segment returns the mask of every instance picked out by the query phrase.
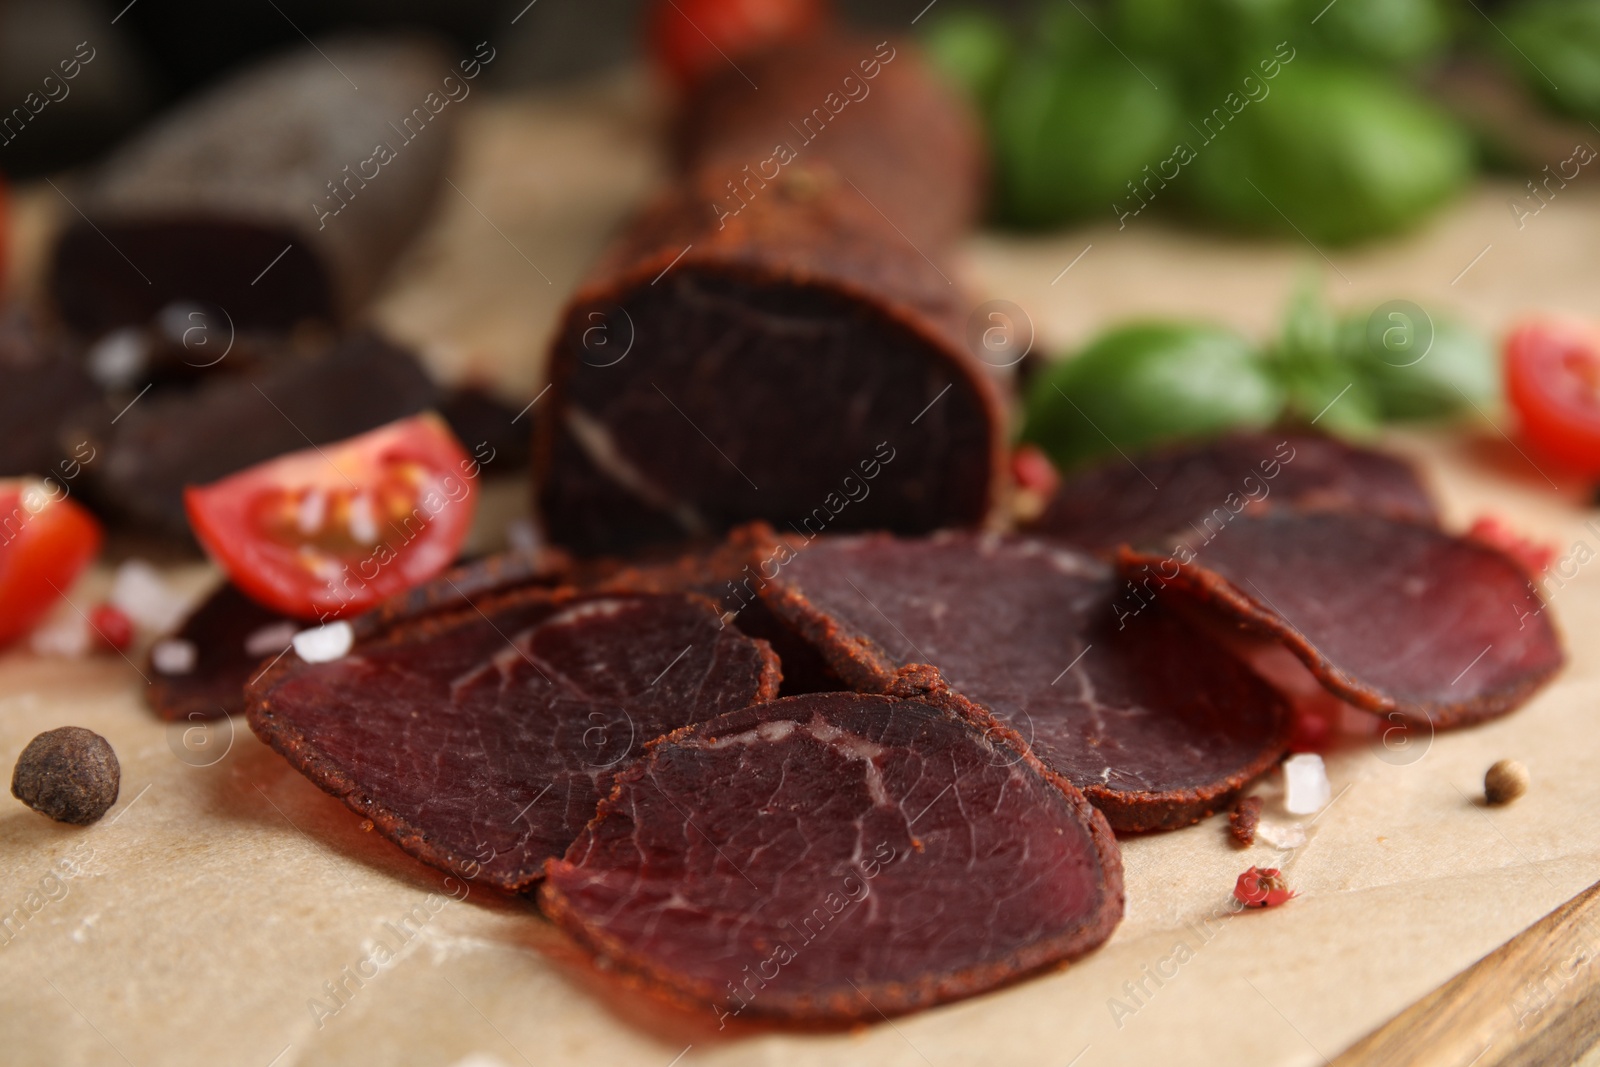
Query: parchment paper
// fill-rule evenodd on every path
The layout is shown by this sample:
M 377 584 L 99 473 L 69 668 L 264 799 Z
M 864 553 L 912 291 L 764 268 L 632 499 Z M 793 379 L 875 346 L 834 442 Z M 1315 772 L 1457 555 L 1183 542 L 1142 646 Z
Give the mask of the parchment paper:
M 1222 821 L 1124 841 L 1128 915 L 1108 946 L 1071 968 L 940 1010 L 836 1034 L 717 1034 L 707 1020 L 647 1015 L 580 964 L 531 906 L 500 901 L 411 861 L 255 741 L 241 719 L 197 734 L 161 724 L 142 706 L 140 672 L 116 656 L 64 662 L 15 651 L 0 658 L 0 767 L 40 730 L 71 723 L 105 734 L 123 762 L 122 800 L 102 823 L 83 830 L 56 825 L 7 798 L 0 815 L 0 1056 L 13 1064 L 470 1065 L 861 1064 L 882 1067 L 984 1064 L 1318 1063 L 1600 876 L 1595 714 L 1600 701 L 1600 562 L 1577 564 L 1579 543 L 1600 554 L 1600 510 L 1581 508 L 1582 486 L 1525 458 L 1487 422 L 1471 431 L 1393 433 L 1385 443 L 1423 462 L 1455 526 L 1492 511 L 1570 558 L 1551 605 L 1568 641 L 1572 665 L 1526 707 L 1497 724 L 1437 737 L 1402 757 L 1359 739 L 1328 759 L 1335 797 L 1295 852 L 1229 846 Z M 1139 218 L 1028 241 L 981 236 L 967 248 L 969 279 L 980 294 L 1023 306 L 1052 350 L 1133 312 L 1188 313 L 1267 332 L 1302 266 L 1320 271 L 1336 304 L 1356 306 L 1403 296 L 1498 331 L 1526 310 L 1600 314 L 1593 269 L 1600 240 L 1600 182 L 1586 174 L 1519 232 L 1506 202 L 1521 182 L 1488 182 L 1416 237 L 1354 252 L 1206 237 Z M 605 237 L 660 174 L 644 90 L 629 79 L 558 96 L 484 102 L 475 112 L 436 226 L 402 265 L 376 316 L 446 374 L 490 376 L 512 397 L 534 397 L 550 318 Z M 1226 905 L 1236 875 L 1251 863 L 1284 867 L 1301 897 L 1273 912 L 1233 915 Z M 17 244 L 25 282 L 65 204 L 46 186 L 22 190 Z M 1511 807 L 1487 810 L 1478 800 L 1484 768 L 1509 755 L 1531 768 L 1533 789 Z M 172 570 L 173 580 L 196 592 L 214 577 L 200 564 Z M 72 593 L 81 606 L 104 594 L 103 567 Z M 1283 818 L 1276 775 L 1261 784 L 1270 817 Z

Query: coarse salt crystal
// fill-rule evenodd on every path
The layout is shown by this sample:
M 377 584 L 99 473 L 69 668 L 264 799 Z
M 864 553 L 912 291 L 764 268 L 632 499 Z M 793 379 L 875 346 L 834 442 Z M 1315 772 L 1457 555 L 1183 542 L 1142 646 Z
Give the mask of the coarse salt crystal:
M 86 619 L 75 611 L 60 614 L 34 629 L 29 638 L 30 649 L 37 655 L 61 657 L 75 659 L 86 656 L 91 646 L 91 631 Z
M 155 567 L 143 560 L 133 559 L 125 562 L 117 568 L 108 600 L 137 625 L 156 633 L 164 633 L 176 628 L 188 611 L 188 600 L 172 591 Z
M 265 656 L 279 653 L 289 646 L 296 634 L 297 628 L 293 622 L 283 621 L 262 626 L 247 636 L 244 643 L 245 652 L 251 656 Z
M 85 357 L 85 364 L 92 379 L 103 388 L 114 390 L 129 388 L 145 369 L 148 359 L 149 345 L 142 332 L 135 328 L 123 328 L 111 332 L 91 346 Z
M 195 668 L 197 659 L 197 648 L 193 643 L 183 639 L 169 638 L 157 642 L 151 649 L 151 663 L 155 670 L 164 675 L 186 675 L 192 673 Z
M 294 649 L 301 659 L 308 663 L 323 663 L 340 659 L 349 652 L 353 644 L 353 630 L 347 621 L 339 621 L 322 626 L 305 630 L 295 634 L 292 640 Z
M 1331 797 L 1331 788 L 1321 756 L 1313 753 L 1301 753 L 1293 756 L 1283 764 L 1285 783 L 1285 808 L 1290 814 L 1305 815 L 1314 814 L 1327 805 Z
M 1299 848 L 1306 843 L 1307 835 L 1304 827 L 1297 823 L 1280 823 L 1263 819 L 1258 824 L 1255 831 L 1257 838 L 1280 850 L 1290 850 Z

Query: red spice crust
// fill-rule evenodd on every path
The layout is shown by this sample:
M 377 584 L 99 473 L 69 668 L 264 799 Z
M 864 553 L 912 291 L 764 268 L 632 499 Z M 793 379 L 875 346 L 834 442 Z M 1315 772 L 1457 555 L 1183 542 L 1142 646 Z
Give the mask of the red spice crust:
M 1253 844 L 1263 805 L 1262 800 L 1258 795 L 1240 799 L 1229 815 L 1229 832 L 1235 843 L 1243 847 L 1247 847 Z
M 1074 815 L 1086 828 L 1103 875 L 1104 891 L 1099 908 L 1083 927 L 1015 954 L 1009 959 L 941 974 L 931 974 L 915 982 L 857 985 L 861 994 L 769 996 L 751 1016 L 794 1024 L 844 1024 L 915 1011 L 987 992 L 1083 956 L 1107 940 L 1122 917 L 1126 895 L 1118 842 L 1104 816 L 1072 784 L 1042 764 L 1014 730 L 948 687 L 934 667 L 914 663 L 903 668 L 879 695 L 926 704 L 969 722 L 991 742 L 1014 750 L 1023 764 L 1060 790 Z M 715 1002 L 718 991 L 660 969 L 585 924 L 548 880 L 539 891 L 540 908 L 578 943 L 620 974 L 625 983 L 687 1010 L 702 1010 Z M 623 782 L 638 779 L 660 749 L 715 727 L 717 720 L 679 729 L 648 744 L 639 760 L 619 776 L 610 797 L 603 801 L 590 827 L 613 816 L 622 799 Z M 547 860 L 546 871 L 570 860 Z
M 435 844 L 425 832 L 363 794 L 360 785 L 319 753 L 314 740 L 275 717 L 270 692 L 281 679 L 311 666 L 293 656 L 286 656 L 247 688 L 247 721 L 253 732 L 314 784 L 372 822 L 380 832 L 407 853 L 429 865 L 465 877 L 473 877 L 481 865 L 473 856 L 460 854 Z M 438 634 L 458 624 L 494 614 L 501 607 L 544 600 L 554 606 L 596 594 L 565 586 L 558 589 L 524 588 L 478 600 L 474 606 L 456 611 L 436 611 L 405 620 L 388 630 L 375 627 L 358 640 L 352 652 Z M 754 639 L 765 664 L 754 704 L 775 699 L 782 678 L 779 660 L 765 641 Z M 498 888 L 521 893 L 535 886 L 542 875 Z M 684 594 L 713 610 L 714 606 L 704 597 Z

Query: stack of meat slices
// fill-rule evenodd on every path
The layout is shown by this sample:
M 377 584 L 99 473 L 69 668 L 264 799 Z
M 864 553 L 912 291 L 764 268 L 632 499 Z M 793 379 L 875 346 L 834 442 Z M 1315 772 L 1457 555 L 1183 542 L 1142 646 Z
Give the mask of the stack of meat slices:
M 1122 871 L 1112 832 L 1174 829 L 1219 811 L 1288 751 L 1290 705 L 1216 634 L 1219 625 L 1285 643 L 1332 692 L 1359 707 L 1450 727 L 1506 712 L 1560 668 L 1561 645 L 1526 574 L 1494 548 L 1441 531 L 1426 492 L 1405 463 L 1318 437 L 1235 437 L 1111 464 L 1069 480 L 1037 528 L 1023 534 L 779 536 L 764 526 L 744 527 L 718 547 L 665 562 L 594 564 L 558 577 L 496 560 L 357 621 L 354 651 L 334 663 L 308 664 L 289 654 L 249 687 L 250 725 L 304 773 L 421 860 L 508 892 L 536 890 L 543 909 L 625 981 L 717 1019 L 844 1022 L 919 1008 L 983 991 L 1090 951 L 1107 939 L 1123 913 Z

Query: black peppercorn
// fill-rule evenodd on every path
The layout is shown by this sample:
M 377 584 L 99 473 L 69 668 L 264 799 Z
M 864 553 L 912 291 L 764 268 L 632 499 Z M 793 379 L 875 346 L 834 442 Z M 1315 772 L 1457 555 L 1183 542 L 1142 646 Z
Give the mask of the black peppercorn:
M 13 794 L 33 809 L 58 821 L 82 825 L 97 822 L 114 804 L 118 796 L 120 781 L 120 767 L 113 749 L 103 737 L 85 728 L 69 726 L 41 733 L 26 746 L 16 764 L 12 785 Z

